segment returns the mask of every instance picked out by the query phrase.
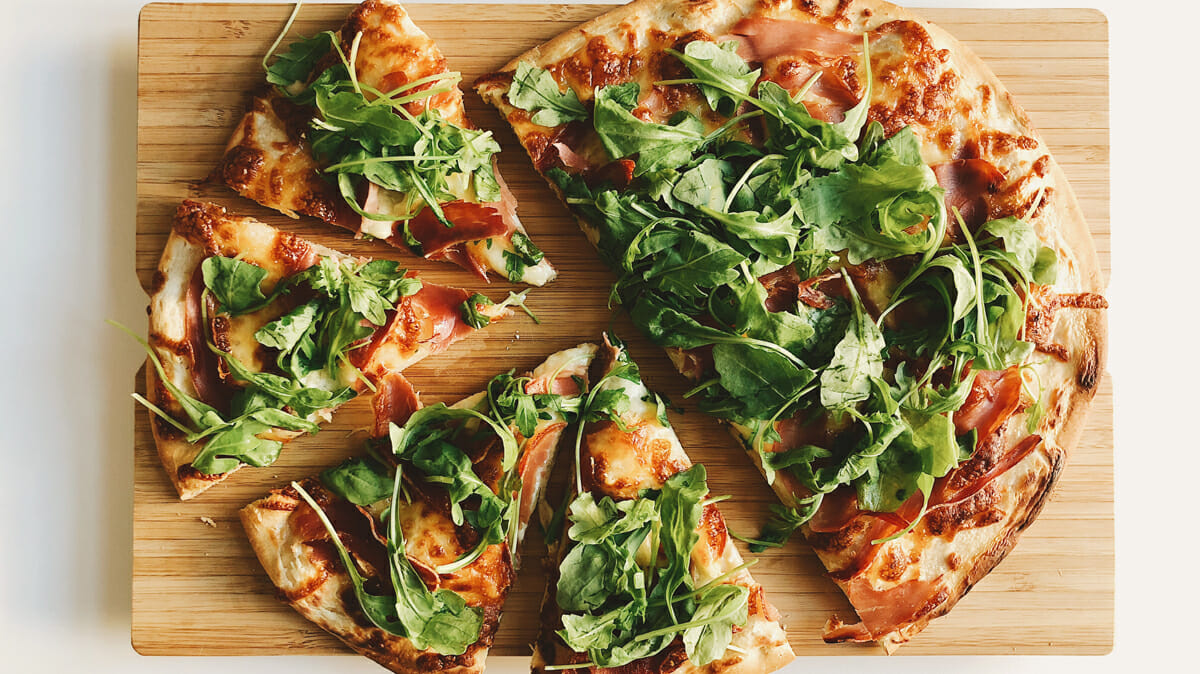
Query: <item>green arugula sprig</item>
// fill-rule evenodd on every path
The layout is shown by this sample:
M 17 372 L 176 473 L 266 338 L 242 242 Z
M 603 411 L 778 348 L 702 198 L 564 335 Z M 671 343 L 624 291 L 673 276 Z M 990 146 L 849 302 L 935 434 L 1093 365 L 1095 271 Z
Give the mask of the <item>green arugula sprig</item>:
M 515 306 L 527 314 L 535 323 L 540 324 L 539 320 L 526 305 L 527 290 L 517 293 L 511 292 L 505 300 L 498 304 L 486 296 L 479 293 L 474 293 L 458 307 L 464 322 L 473 328 L 480 329 L 490 324 L 492 318 L 480 308 L 484 307 L 495 307 L 494 311 L 498 311 L 510 306 Z
M 488 131 L 469 129 L 448 122 L 430 105 L 414 116 L 405 106 L 454 90 L 462 76 L 455 72 L 437 73 L 406 83 L 388 92 L 381 91 L 358 80 L 355 64 L 361 33 L 355 36 L 348 56 L 337 33 L 327 31 L 295 41 L 271 63 L 275 45 L 263 60 L 267 81 L 293 103 L 310 108 L 313 114 L 309 140 L 314 155 L 325 167 L 349 207 L 368 220 L 405 222 L 404 240 L 414 242 L 406 224 L 427 206 L 445 227 L 452 227 L 438 202 L 464 198 L 483 203 L 497 201 L 502 197 L 493 169 L 493 156 L 501 149 Z M 369 212 L 360 205 L 360 192 L 366 182 L 395 193 L 388 201 L 383 212 Z M 329 62 L 332 54 L 337 56 L 334 64 L 318 71 L 319 66 Z M 275 46 L 291 25 L 290 19 Z
M 1029 221 L 1015 218 L 992 221 L 972 232 L 960 221 L 961 242 L 949 241 L 944 193 L 921 156 L 921 140 L 907 127 L 886 138 L 881 124 L 867 121 L 873 83 L 868 44 L 864 37 L 865 91 L 839 123 L 814 119 L 802 101 L 818 75 L 793 96 L 741 59 L 732 45 L 695 40 L 674 54 L 693 76 L 657 84 L 696 84 L 711 109 L 728 120 L 710 133 L 695 115 L 680 112 L 662 124 L 632 116 L 641 94 L 636 82 L 597 88 L 591 125 L 611 160 L 635 160 L 633 179 L 626 187 L 586 180 L 584 175 L 554 168 L 547 173 L 576 214 L 594 227 L 602 260 L 618 273 L 611 300 L 626 305 L 635 324 L 659 346 L 687 349 L 711 348 L 711 364 L 692 391 L 700 409 L 745 428 L 770 480 L 779 469 L 789 471 L 808 489 L 791 508 L 782 508 L 754 546 L 780 544 L 815 513 L 825 494 L 844 484 L 855 488 L 861 507 L 891 512 L 919 490 L 926 500 L 933 482 L 971 453 L 972 438 L 954 436 L 950 420 L 970 392 L 973 368 L 999 369 L 1022 361 L 1033 347 L 1021 338 L 1030 283 L 1050 282 L 1056 273 L 1054 250 L 1041 245 Z M 760 278 L 790 267 L 801 280 L 833 274 L 823 308 L 794 301 L 767 309 L 768 292 Z M 870 311 L 848 271 L 865 262 L 889 262 L 901 278 L 888 298 L 871 297 Z M 779 447 L 779 423 L 829 424 L 842 430 L 832 446 Z M 751 146 L 746 122 L 761 117 L 766 138 Z M 553 83 L 550 73 L 527 70 L 527 81 Z

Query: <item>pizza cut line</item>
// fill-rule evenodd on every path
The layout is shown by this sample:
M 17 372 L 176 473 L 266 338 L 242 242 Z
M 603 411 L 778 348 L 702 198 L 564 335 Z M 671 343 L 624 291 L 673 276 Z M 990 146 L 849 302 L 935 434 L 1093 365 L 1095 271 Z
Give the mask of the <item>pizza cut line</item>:
M 858 613 L 859 623 L 829 620 L 826 641 L 876 641 L 891 652 L 949 609 L 1005 556 L 1045 503 L 1081 430 L 1103 368 L 1106 338 L 1104 284 L 1089 231 L 1067 180 L 1024 113 L 988 68 L 949 34 L 893 5 L 876 0 L 636 0 L 541 44 L 475 84 L 478 92 L 507 119 L 538 170 L 572 210 L 604 262 L 619 276 L 613 292 L 638 326 L 697 385 L 690 393 L 699 408 L 725 421 L 783 502 L 754 547 L 778 546 L 799 528 Z
M 338 405 L 372 388 L 389 372 L 398 372 L 474 333 L 479 328 L 511 314 L 508 304 L 523 301 L 518 294 L 499 304 L 482 295 L 428 283 L 390 261 L 353 258 L 279 230 L 254 219 L 230 214 L 222 206 L 187 200 L 180 205 L 152 282 L 149 311 L 147 397 L 141 401 L 152 411 L 151 427 L 160 460 L 182 500 L 190 499 L 217 484 L 245 465 L 263 466 L 272 463 L 288 440 L 316 431 Z
M 486 280 L 491 271 L 511 281 L 540 286 L 551 281 L 557 273 L 526 232 L 517 215 L 516 202 L 494 163 L 500 148 L 489 132 L 476 129 L 464 112 L 458 72 L 452 72 L 436 44 L 414 24 L 402 6 L 385 0 L 368 0 L 355 7 L 339 31 L 328 31 L 292 42 L 284 51 L 273 48 L 264 61 L 267 82 L 253 95 L 249 108 L 235 129 L 212 177 L 242 195 L 292 217 L 307 215 L 433 259 L 450 261 Z

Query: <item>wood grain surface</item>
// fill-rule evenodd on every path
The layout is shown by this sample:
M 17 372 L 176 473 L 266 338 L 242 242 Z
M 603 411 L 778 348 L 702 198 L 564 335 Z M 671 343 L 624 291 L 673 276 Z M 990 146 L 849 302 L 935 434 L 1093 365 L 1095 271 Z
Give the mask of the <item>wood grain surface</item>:
M 136 409 L 132 632 L 134 649 L 146 655 L 252 655 L 345 653 L 344 646 L 281 604 L 245 540 L 236 511 L 273 487 L 310 475 L 358 451 L 371 418 L 366 398 L 349 402 L 321 433 L 290 443 L 275 466 L 245 470 L 192 502 L 180 502 L 158 463 L 144 410 Z M 185 197 L 208 199 L 345 252 L 401 260 L 430 280 L 505 296 L 508 283 L 484 285 L 457 267 L 425 261 L 378 243 L 354 241 L 344 232 L 310 219 L 290 220 L 205 181 L 262 73 L 259 62 L 290 11 L 289 5 L 150 4 L 141 12 L 138 57 L 137 273 L 147 287 L 178 203 Z M 1113 504 L 1112 397 L 1109 382 L 1102 384 L 1088 427 L 1047 507 L 1008 558 L 949 613 L 900 650 L 899 654 L 1102 654 L 1111 650 L 1113 629 Z M 531 368 L 555 350 L 595 339 L 610 325 L 627 340 L 650 385 L 680 403 L 685 384 L 658 350 L 641 338 L 624 316 L 605 307 L 611 279 L 567 213 L 533 170 L 509 129 L 472 93 L 467 94 L 468 113 L 479 127 L 493 129 L 504 150 L 500 167 L 520 202 L 520 214 L 530 233 L 561 272 L 558 282 L 531 293 L 531 306 L 543 323 L 516 315 L 407 372 L 426 402 L 452 401 L 476 391 L 499 370 Z M 1107 24 L 1097 10 L 922 10 L 922 15 L 940 24 L 977 52 L 997 73 L 1029 113 L 1073 183 L 1094 234 L 1103 266 L 1109 268 Z M 469 83 L 525 50 L 605 10 L 604 5 L 411 5 L 411 14 Z M 874 646 L 824 645 L 820 628 L 831 612 L 853 617 L 847 603 L 801 540 L 762 554 L 753 572 L 781 612 L 798 655 L 882 654 Z M 686 405 L 672 418 L 692 458 L 708 465 L 712 492 L 735 497 L 721 506 L 732 529 L 756 533 L 774 496 L 725 430 Z M 533 527 L 492 653 L 526 656 L 537 629 L 536 612 L 543 589 L 543 548 Z M 307 35 L 340 25 L 349 5 L 314 5 L 305 7 L 290 34 Z

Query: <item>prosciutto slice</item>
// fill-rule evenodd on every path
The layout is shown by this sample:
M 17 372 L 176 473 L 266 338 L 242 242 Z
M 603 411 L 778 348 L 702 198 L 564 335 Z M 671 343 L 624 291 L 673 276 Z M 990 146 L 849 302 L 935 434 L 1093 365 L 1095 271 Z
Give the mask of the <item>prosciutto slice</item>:
M 987 196 L 996 192 L 1004 181 L 1004 175 L 994 166 L 986 160 L 976 159 L 962 159 L 936 164 L 931 167 L 940 187 L 946 190 L 945 203 L 952 231 L 957 231 L 957 220 L 954 216 L 954 209 L 958 210 L 964 223 L 973 231 L 987 221 L 989 214 Z
M 843 32 L 819 23 L 758 17 L 751 17 L 742 20 L 735 25 L 726 38 L 736 39 L 740 43 L 738 53 L 747 60 L 761 62 L 776 56 L 796 53 L 800 51 L 810 51 L 832 56 L 850 56 L 863 44 L 861 35 Z

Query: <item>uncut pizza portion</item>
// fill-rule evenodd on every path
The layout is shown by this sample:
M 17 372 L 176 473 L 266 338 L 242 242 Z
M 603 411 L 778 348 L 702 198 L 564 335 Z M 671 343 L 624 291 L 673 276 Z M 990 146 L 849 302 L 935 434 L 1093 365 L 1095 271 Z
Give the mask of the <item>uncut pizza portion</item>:
M 709 494 L 704 466 L 691 463 L 669 421 L 664 401 L 646 387 L 627 351 L 606 339 L 594 367 L 594 384 L 582 402 L 575 440 L 574 483 L 569 497 L 546 525 L 552 567 L 542 608 L 541 629 L 532 660 L 532 671 L 581 670 L 612 672 L 740 672 L 760 674 L 777 670 L 795 658 L 777 612 L 748 570 L 754 561 L 744 562 L 727 529 L 717 503 L 724 499 Z
M 279 594 L 291 607 L 356 650 L 394 672 L 482 672 L 515 573 L 516 551 L 545 486 L 557 447 L 586 390 L 589 366 L 598 348 L 591 343 L 554 354 L 527 375 L 500 374 L 489 381 L 485 390 L 453 405 L 421 406 L 416 393 L 401 374 L 388 373 L 374 398 L 375 426 L 367 455 L 351 459 L 312 478 L 293 483 L 245 507 L 240 514 L 251 545 Z
M 832 617 L 823 636 L 828 641 L 875 641 L 892 651 L 950 608 L 1004 557 L 1043 506 L 1079 433 L 1101 375 L 1106 341 L 1104 283 L 1089 231 L 1065 177 L 1025 115 L 991 71 L 947 33 L 888 3 L 863 1 L 639 0 L 566 32 L 475 83 L 512 125 L 538 170 L 566 202 L 617 279 L 612 296 L 696 385 L 689 395 L 698 408 L 725 421 L 783 502 L 757 545 L 779 545 L 800 528 L 859 615 L 852 626 Z
M 278 230 L 252 218 L 233 215 L 215 204 L 185 201 L 180 205 L 153 279 L 149 308 L 147 398 L 138 398 L 152 413 L 152 430 L 160 460 L 182 500 L 191 499 L 246 465 L 261 467 L 275 462 L 285 442 L 305 433 L 315 433 L 337 407 L 366 390 L 373 390 L 386 373 L 401 371 L 424 358 L 443 351 L 483 327 L 512 313 L 508 306 L 524 301 L 520 294 L 498 304 L 483 295 L 427 283 L 394 262 L 351 257 Z
M 378 0 L 369 0 L 355 7 L 339 31 L 326 31 L 277 49 L 291 25 L 291 19 L 263 62 L 267 82 L 253 95 L 249 109 L 235 129 L 212 177 L 248 198 L 293 217 L 308 215 L 433 259 L 451 261 L 485 279 L 490 271 L 511 281 L 540 286 L 554 279 L 555 270 L 527 234 L 516 213 L 516 202 L 496 168 L 495 155 L 501 150 L 489 131 L 477 130 L 465 114 L 457 72 L 451 71 L 436 44 L 414 24 L 401 4 Z

